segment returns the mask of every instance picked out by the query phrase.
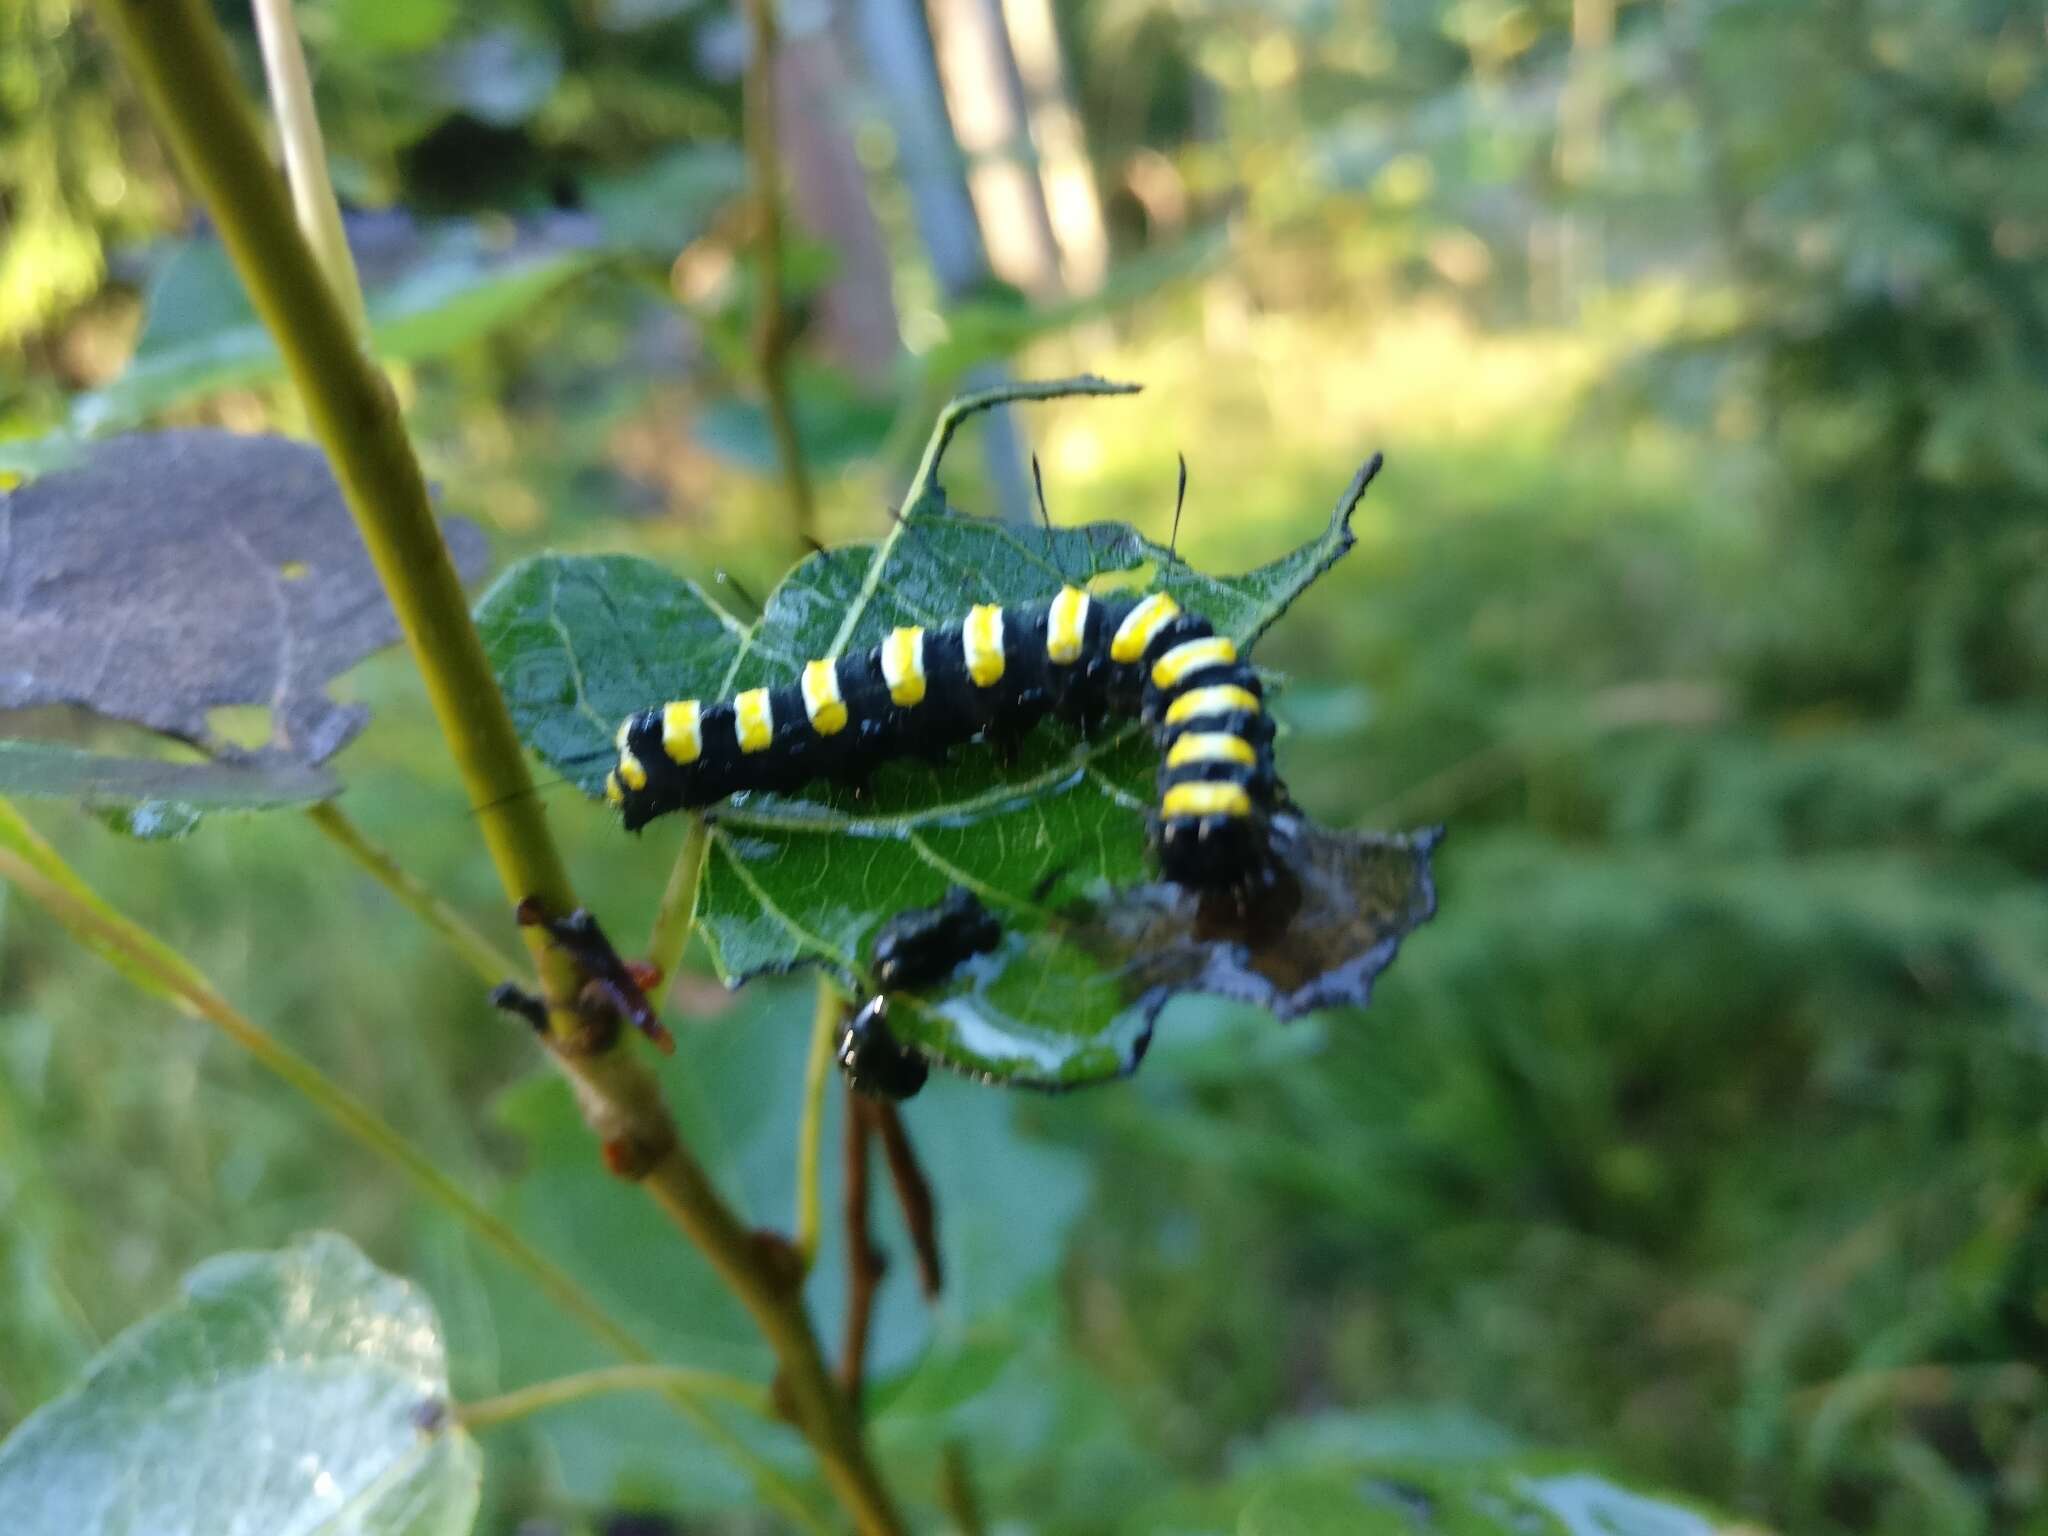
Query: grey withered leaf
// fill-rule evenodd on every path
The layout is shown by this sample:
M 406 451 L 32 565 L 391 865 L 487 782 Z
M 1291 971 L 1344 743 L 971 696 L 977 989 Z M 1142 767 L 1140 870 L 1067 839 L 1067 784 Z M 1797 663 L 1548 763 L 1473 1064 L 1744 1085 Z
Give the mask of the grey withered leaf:
M 338 703 L 325 690 L 332 679 L 399 637 L 398 625 L 324 457 L 316 447 L 279 437 L 186 430 L 119 436 L 88 444 L 80 460 L 0 496 L 0 709 L 69 704 L 199 745 L 217 758 L 287 758 L 306 765 L 323 762 L 360 731 L 368 711 Z M 268 710 L 269 738 L 254 752 L 221 737 L 209 715 L 235 705 Z M 465 581 L 482 574 L 487 549 L 479 529 L 451 518 L 443 529 Z

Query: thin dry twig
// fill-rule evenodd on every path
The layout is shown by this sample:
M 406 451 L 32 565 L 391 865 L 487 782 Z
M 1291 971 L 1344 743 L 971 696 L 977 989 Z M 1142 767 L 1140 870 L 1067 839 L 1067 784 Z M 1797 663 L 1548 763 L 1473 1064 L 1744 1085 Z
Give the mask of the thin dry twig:
M 951 1519 L 958 1536 L 983 1536 L 985 1528 L 965 1443 L 957 1438 L 946 1441 L 942 1448 L 939 1483 L 939 1501 Z
M 844 1125 L 844 1163 L 843 1208 L 847 1248 L 848 1298 L 839 1371 L 840 1382 L 848 1398 L 858 1405 L 862 1391 L 867 1345 L 875 1299 L 886 1268 L 886 1257 L 874 1243 L 870 1223 L 870 1144 L 874 1129 L 873 1102 L 849 1088 L 846 1094 Z
M 922 1291 L 928 1301 L 935 1300 L 943 1288 L 943 1268 L 937 1238 L 935 1196 L 905 1130 L 898 1105 L 889 1101 L 871 1100 L 867 1105 L 874 1131 L 881 1143 L 890 1177 L 915 1254 Z

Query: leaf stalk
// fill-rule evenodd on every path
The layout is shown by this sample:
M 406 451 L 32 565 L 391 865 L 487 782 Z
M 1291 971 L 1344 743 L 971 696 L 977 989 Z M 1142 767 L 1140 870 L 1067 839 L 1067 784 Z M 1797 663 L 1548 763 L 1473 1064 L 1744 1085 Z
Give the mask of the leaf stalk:
M 471 1431 L 500 1426 L 552 1408 L 596 1397 L 631 1392 L 680 1393 L 700 1399 L 717 1399 L 738 1405 L 756 1416 L 769 1417 L 771 1410 L 766 1387 L 711 1370 L 654 1364 L 631 1364 L 585 1371 L 536 1383 L 461 1406 L 459 1420 Z
M 709 828 L 702 813 L 691 812 L 684 838 L 657 911 L 647 947 L 647 958 L 664 978 L 672 978 L 677 972 L 694 928 L 709 840 Z
M 366 871 L 422 923 L 443 939 L 488 986 L 525 974 L 527 969 L 488 938 L 416 876 L 399 864 L 389 851 L 373 841 L 330 800 L 311 807 L 306 814 L 317 829 Z
M 812 1032 L 806 1059 L 802 1108 L 798 1127 L 796 1208 L 794 1215 L 795 1245 L 806 1272 L 814 1265 L 821 1236 L 821 1167 L 825 1097 L 837 1043 L 844 1024 L 846 1006 L 829 977 L 820 976 Z

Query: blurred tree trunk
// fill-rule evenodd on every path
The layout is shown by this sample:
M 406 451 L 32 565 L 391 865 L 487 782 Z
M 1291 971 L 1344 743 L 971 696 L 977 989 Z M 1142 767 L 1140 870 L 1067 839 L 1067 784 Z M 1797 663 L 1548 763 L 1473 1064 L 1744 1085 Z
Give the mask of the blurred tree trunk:
M 1611 45 L 1614 36 L 1615 0 L 1572 0 L 1572 43 L 1566 81 L 1559 102 L 1559 116 L 1554 165 L 1568 205 L 1557 226 L 1557 292 L 1566 314 L 1575 312 L 1584 299 L 1604 286 L 1604 242 L 1601 216 L 1582 207 L 1570 207 L 1597 180 L 1603 157 L 1603 139 Z
M 956 139 L 968 159 L 968 182 L 994 274 L 1039 300 L 1058 298 L 1064 291 L 1060 251 L 1039 173 L 1021 79 L 1012 50 L 1002 0 L 929 0 L 928 9 L 940 76 Z
M 964 158 L 953 134 L 939 79 L 927 19 L 919 0 L 855 0 L 851 14 L 862 54 L 896 142 L 899 177 L 911 197 L 914 222 L 943 296 L 954 300 L 984 285 L 990 274 L 989 260 L 964 174 Z M 1004 520 L 1026 523 L 1033 516 L 1021 443 L 1007 409 L 983 416 L 980 435 L 988 475 Z M 1008 378 L 1001 364 L 989 364 L 972 371 L 960 384 L 971 389 L 994 387 Z
M 1030 135 L 1039 155 L 1039 178 L 1055 236 L 1066 289 L 1075 294 L 1092 293 L 1105 278 L 1110 254 L 1099 194 L 1081 117 L 1073 102 L 1066 75 L 1052 0 L 1001 0 L 1009 38 L 1025 94 Z
M 779 135 L 791 183 L 790 214 L 801 227 L 831 245 L 837 256 L 836 272 L 820 298 L 819 328 L 828 356 L 862 384 L 879 389 L 890 384 L 900 350 L 900 330 L 887 245 L 871 204 L 866 173 L 859 161 L 850 129 L 852 85 L 838 35 L 827 25 L 785 31 L 777 54 Z

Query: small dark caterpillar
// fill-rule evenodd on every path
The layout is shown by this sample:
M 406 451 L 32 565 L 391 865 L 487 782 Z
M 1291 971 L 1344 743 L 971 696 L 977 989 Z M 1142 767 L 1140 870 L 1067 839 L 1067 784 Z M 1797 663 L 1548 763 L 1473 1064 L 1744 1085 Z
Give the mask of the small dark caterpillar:
M 630 831 L 672 810 L 709 805 L 744 790 L 789 791 L 819 777 L 855 778 L 896 757 L 952 745 L 989 731 L 1018 736 L 1048 713 L 1077 723 L 1135 714 L 1153 727 L 1163 754 L 1154 833 L 1163 874 L 1171 881 L 1196 888 L 1246 887 L 1257 881 L 1268 819 L 1283 795 L 1272 761 L 1272 729 L 1258 680 L 1231 640 L 1166 594 L 1098 597 L 1069 584 L 1044 604 L 974 607 L 959 624 L 932 629 L 899 627 L 868 651 L 807 663 L 795 683 L 745 691 L 728 701 L 677 700 L 633 714 L 618 729 L 619 760 L 605 787 Z
M 937 906 L 900 912 L 881 927 L 875 940 L 872 969 L 878 990 L 847 1023 L 836 1056 L 848 1083 L 855 1091 L 874 1097 L 905 1099 L 917 1094 L 927 1080 L 928 1068 L 923 1058 L 899 1044 L 887 1024 L 889 992 L 922 990 L 940 984 L 972 956 L 993 951 L 1001 937 L 1001 926 L 983 903 L 962 887 L 954 886 Z

